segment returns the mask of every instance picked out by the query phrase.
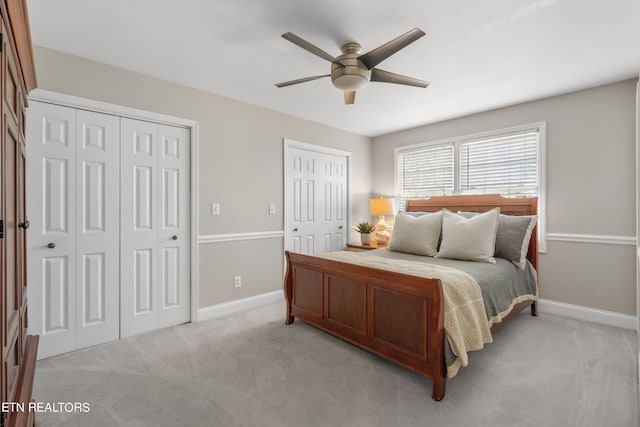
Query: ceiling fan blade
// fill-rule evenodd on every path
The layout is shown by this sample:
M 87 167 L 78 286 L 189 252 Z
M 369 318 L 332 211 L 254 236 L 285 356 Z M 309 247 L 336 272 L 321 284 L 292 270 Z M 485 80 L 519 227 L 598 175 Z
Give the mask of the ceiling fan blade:
M 360 56 L 358 59 L 363 62 L 368 69 L 371 69 L 392 55 L 425 35 L 423 31 L 417 28 L 415 28 L 395 39 L 380 46 Z
M 375 68 L 371 70 L 371 82 L 381 82 L 392 83 L 411 86 L 426 88 L 430 83 L 422 80 L 393 73 L 379 69 Z
M 330 77 L 330 74 L 326 74 L 328 75 L 313 76 L 284 82 L 275 84 L 275 86 L 279 88 L 297 84 L 315 80 L 326 77 Z
M 348 105 L 356 103 L 355 102 L 356 91 L 344 91 L 344 97 L 345 105 Z
M 282 34 L 282 37 L 291 42 L 313 54 L 328 61 L 338 65 L 343 66 L 344 65 L 334 57 L 321 49 L 312 44 L 296 35 L 290 32 L 286 32 L 288 33 Z

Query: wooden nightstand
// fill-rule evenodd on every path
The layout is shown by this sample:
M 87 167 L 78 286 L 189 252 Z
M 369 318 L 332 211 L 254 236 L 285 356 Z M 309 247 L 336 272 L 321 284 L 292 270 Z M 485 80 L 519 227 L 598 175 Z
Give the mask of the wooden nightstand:
M 371 250 L 378 249 L 381 247 L 377 246 L 376 242 L 372 240 L 371 244 L 369 245 L 364 245 L 360 243 L 347 243 L 346 246 L 348 251 L 353 251 L 357 252 Z

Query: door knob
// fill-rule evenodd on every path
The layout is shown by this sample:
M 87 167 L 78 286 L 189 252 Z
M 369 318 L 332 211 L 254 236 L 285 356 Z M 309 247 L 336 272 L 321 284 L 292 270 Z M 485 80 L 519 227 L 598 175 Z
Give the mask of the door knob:
M 172 238 L 173 240 L 177 240 L 178 238 L 178 236 L 177 235 L 173 235 Z
M 343 229 L 343 226 L 341 225 L 337 228 L 342 229 Z
M 298 231 L 298 228 L 294 228 L 293 231 L 296 232 Z
M 25 229 L 25 230 L 29 228 L 30 226 L 30 224 L 28 220 L 27 220 L 24 222 L 18 223 L 18 227 L 21 228 Z
M 47 244 L 47 247 L 51 249 L 55 248 L 56 244 L 55 246 L 55 243 L 51 242 L 52 243 Z

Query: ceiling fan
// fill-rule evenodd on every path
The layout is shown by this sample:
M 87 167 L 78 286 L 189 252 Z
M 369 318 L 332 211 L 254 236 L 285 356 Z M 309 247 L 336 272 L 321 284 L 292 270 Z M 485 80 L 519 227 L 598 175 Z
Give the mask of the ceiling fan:
M 279 88 L 315 80 L 330 76 L 333 84 L 337 88 L 344 91 L 344 100 L 346 105 L 354 104 L 356 91 L 365 87 L 371 82 L 384 82 L 426 88 L 429 84 L 428 82 L 375 68 L 378 64 L 397 52 L 425 35 L 422 30 L 415 28 L 406 33 L 364 54 L 360 54 L 361 46 L 357 43 L 346 43 L 341 47 L 342 55 L 335 57 L 296 35 L 290 32 L 284 33 L 282 37 L 313 54 L 332 63 L 330 74 L 308 77 L 275 84 Z

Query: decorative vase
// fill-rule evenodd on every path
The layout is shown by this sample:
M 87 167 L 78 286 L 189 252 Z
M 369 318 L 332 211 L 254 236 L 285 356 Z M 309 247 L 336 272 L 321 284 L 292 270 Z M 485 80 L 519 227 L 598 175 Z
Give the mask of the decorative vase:
M 362 233 L 360 234 L 361 238 L 361 243 L 364 245 L 369 245 L 371 242 L 371 233 Z

